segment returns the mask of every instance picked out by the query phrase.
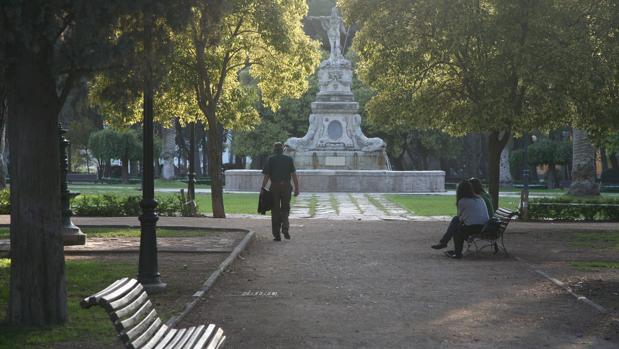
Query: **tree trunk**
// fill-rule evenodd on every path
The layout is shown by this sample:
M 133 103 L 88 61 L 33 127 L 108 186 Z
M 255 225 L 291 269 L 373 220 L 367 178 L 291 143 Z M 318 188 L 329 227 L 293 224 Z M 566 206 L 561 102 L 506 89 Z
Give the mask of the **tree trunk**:
M 608 154 L 609 160 L 611 164 L 612 168 L 619 168 L 619 160 L 617 157 L 617 153 L 615 152 L 613 152 Z
M 5 158 L 6 132 L 6 116 L 8 115 L 6 112 L 6 101 L 4 102 L 0 99 L 0 108 L 4 109 L 0 111 L 0 189 L 6 188 L 6 182 L 7 168 Z
M 104 176 L 111 179 L 112 169 L 111 159 L 107 159 L 105 163 Z
M 8 114 L 8 97 L 9 89 L 7 83 L 6 76 L 6 72 L 4 67 L 0 67 L 0 188 L 2 189 L 6 188 L 6 172 L 7 168 L 5 158 L 6 130 L 6 126 Z
M 60 147 L 58 132 L 58 113 L 60 109 L 56 92 L 56 82 L 50 68 L 52 47 L 38 47 L 36 52 L 21 46 L 11 50 L 18 57 L 9 70 L 9 80 L 11 84 L 9 103 L 8 133 L 11 150 L 10 158 L 11 186 L 11 274 L 7 318 L 10 323 L 23 326 L 59 324 L 67 320 L 67 300 L 63 243 L 61 227 Z
M 558 187 L 558 182 L 557 178 L 556 165 L 554 164 L 549 164 L 547 168 L 547 173 L 546 178 L 547 176 L 547 185 L 548 189 L 554 189 Z
M 127 156 L 123 156 L 122 160 L 121 158 L 122 165 L 121 169 L 122 169 L 121 175 L 122 181 L 122 183 L 127 184 L 129 183 L 129 160 Z
M 602 147 L 600 149 L 600 156 L 602 168 L 602 172 L 606 171 L 609 167 L 608 166 L 608 160 L 606 152 L 606 148 Z
M 139 171 L 138 160 L 129 160 L 129 177 L 139 177 Z
M 214 218 L 225 218 L 225 213 L 223 197 L 223 183 L 221 174 L 222 164 L 223 130 L 223 126 L 217 122 L 212 122 L 208 130 L 208 140 L 207 145 L 209 174 L 211 178 L 211 195 L 213 215 Z M 216 119 L 213 116 L 212 119 Z
M 505 186 L 509 186 L 511 187 L 513 179 L 512 179 L 509 159 L 510 155 L 510 147 L 505 146 L 501 153 L 500 162 L 500 184 Z
M 501 154 L 510 137 L 510 132 L 500 132 L 494 131 L 489 134 L 488 139 L 488 167 L 489 189 L 489 193 L 492 199 L 493 205 L 496 209 L 499 207 L 500 174 L 500 166 Z
M 596 182 L 595 163 L 595 148 L 588 138 L 586 131 L 573 128 L 573 150 L 572 173 L 572 182 L 568 194 L 576 196 L 595 196 L 600 194 L 599 186 Z

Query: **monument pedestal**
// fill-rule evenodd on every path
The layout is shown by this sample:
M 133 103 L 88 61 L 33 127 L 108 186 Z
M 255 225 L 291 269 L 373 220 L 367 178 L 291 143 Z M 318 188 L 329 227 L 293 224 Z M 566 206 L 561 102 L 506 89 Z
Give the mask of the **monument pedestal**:
M 369 170 L 297 170 L 300 184 L 301 193 L 316 192 L 345 192 L 368 193 L 421 193 L 444 192 L 445 188 L 444 181 L 445 175 L 444 171 L 391 171 Z M 263 176 L 260 170 L 229 170 L 225 172 L 226 183 L 225 187 L 226 191 L 259 192 Z
M 388 169 L 388 162 L 385 152 L 376 152 L 368 153 L 356 150 L 342 150 L 338 151 L 289 151 L 287 154 L 293 157 L 295 162 L 295 166 L 300 169 L 317 169 L 340 170 L 375 169 Z

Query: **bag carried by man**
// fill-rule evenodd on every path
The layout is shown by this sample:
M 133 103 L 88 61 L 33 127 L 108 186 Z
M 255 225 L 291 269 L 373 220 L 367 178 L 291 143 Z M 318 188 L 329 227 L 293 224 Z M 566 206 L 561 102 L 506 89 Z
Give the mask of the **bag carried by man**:
M 273 199 L 271 191 L 267 189 L 263 188 L 262 187 L 259 197 L 258 210 L 257 210 L 259 214 L 265 215 L 267 211 L 270 211 L 272 207 L 273 201 Z

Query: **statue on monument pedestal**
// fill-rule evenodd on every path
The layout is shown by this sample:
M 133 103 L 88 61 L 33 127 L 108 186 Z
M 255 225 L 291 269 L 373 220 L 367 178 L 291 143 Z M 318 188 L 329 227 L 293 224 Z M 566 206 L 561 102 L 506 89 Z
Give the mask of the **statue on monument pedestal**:
M 312 113 L 309 118 L 309 127 L 307 132 L 305 136 L 301 138 L 294 137 L 290 138 L 285 142 L 285 146 L 287 151 L 295 151 L 301 148 L 306 148 L 312 143 L 315 134 L 317 130 L 316 116 Z
M 342 57 L 342 53 L 340 45 L 340 29 L 342 21 L 338 14 L 337 8 L 333 7 L 331 12 L 331 16 L 329 17 L 328 28 L 326 28 L 330 44 L 330 56 L 329 60 L 333 62 L 337 61 Z
M 365 136 L 361 128 L 361 115 L 354 115 L 352 125 L 353 123 L 353 133 L 355 137 L 357 142 L 357 146 L 361 148 L 362 151 L 367 152 L 383 151 L 386 147 L 385 142 L 381 139 L 377 137 L 369 138 Z

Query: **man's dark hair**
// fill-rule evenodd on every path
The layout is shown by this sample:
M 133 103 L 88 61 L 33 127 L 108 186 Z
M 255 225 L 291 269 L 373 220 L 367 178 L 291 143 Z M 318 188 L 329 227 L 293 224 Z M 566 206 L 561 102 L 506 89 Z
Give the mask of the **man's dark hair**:
M 280 142 L 275 142 L 273 146 L 273 152 L 276 154 L 283 154 L 283 144 Z
M 472 177 L 474 178 L 470 178 L 469 180 L 473 188 L 474 193 L 477 194 L 485 193 L 485 190 L 484 190 L 481 182 L 480 179 L 476 178 Z

